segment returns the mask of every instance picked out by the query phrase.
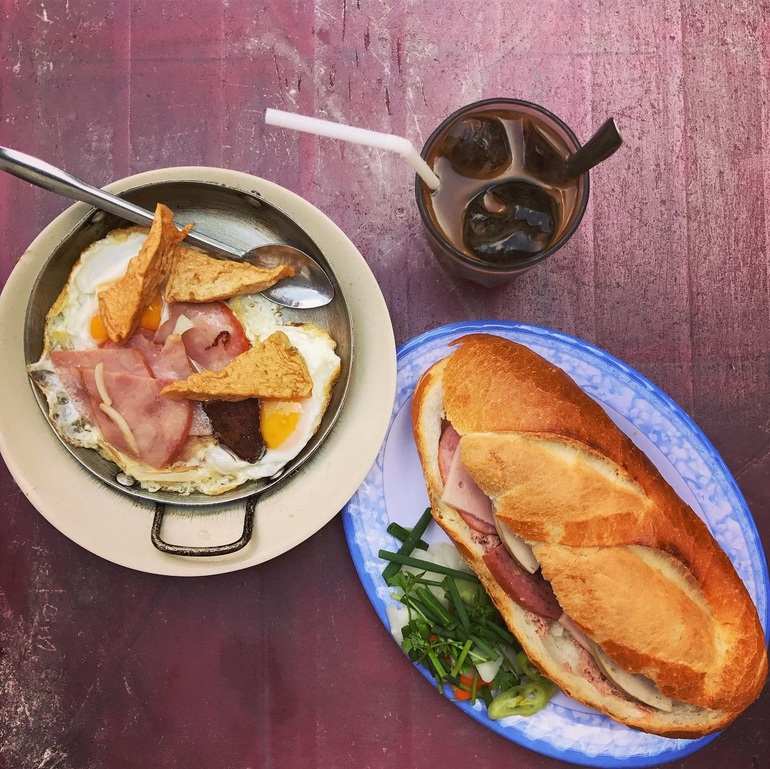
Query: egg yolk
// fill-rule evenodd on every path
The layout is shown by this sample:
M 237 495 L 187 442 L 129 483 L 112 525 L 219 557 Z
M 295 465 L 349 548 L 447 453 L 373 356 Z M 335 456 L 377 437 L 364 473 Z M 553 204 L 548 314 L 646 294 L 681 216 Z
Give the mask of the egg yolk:
M 91 318 L 89 330 L 91 336 L 98 344 L 102 344 L 108 340 L 108 335 L 100 316 L 97 314 Z
M 138 327 L 150 331 L 155 331 L 159 328 L 162 314 L 163 305 L 163 301 L 159 293 L 141 316 Z M 89 329 L 91 337 L 99 344 L 106 342 L 109 338 L 103 322 L 99 314 L 95 314 L 91 319 Z
M 295 402 L 262 400 L 260 406 L 260 427 L 266 447 L 272 449 L 280 447 L 294 431 L 301 415 L 302 409 L 301 404 Z
M 157 331 L 160 325 L 163 306 L 163 300 L 158 293 L 146 310 L 142 314 L 139 324 L 139 328 L 151 331 Z

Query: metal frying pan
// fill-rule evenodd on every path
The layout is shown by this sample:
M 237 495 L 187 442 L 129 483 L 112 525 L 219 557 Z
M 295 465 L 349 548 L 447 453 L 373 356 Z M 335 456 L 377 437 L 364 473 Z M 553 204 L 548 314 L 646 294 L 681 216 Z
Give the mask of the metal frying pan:
M 251 481 L 216 497 L 200 494 L 185 496 L 169 492 L 150 492 L 137 486 L 125 486 L 118 479 L 121 469 L 94 450 L 74 447 L 61 440 L 71 455 L 103 483 L 143 504 L 154 505 L 155 511 L 151 539 L 156 548 L 170 554 L 192 556 L 215 556 L 234 552 L 244 547 L 252 536 L 254 516 L 258 498 L 290 478 L 313 454 L 331 430 L 342 408 L 350 378 L 353 352 L 353 332 L 345 297 L 324 254 L 300 226 L 257 193 L 247 193 L 224 186 L 201 181 L 170 181 L 136 187 L 122 195 L 131 202 L 152 210 L 159 201 L 174 210 L 176 223 L 195 222 L 200 230 L 238 248 L 246 249 L 273 243 L 290 245 L 304 250 L 324 268 L 335 287 L 335 299 L 327 306 L 310 310 L 282 309 L 283 322 L 312 322 L 327 331 L 337 343 L 336 351 L 341 360 L 341 372 L 318 430 L 298 456 L 273 477 Z M 101 211 L 93 211 L 59 243 L 41 269 L 30 296 L 25 320 L 24 351 L 26 364 L 37 362 L 42 352 L 46 314 L 66 283 L 73 265 L 85 248 L 115 228 L 127 226 L 124 220 Z M 171 544 L 162 540 L 161 529 L 167 504 L 192 508 L 204 506 L 209 508 L 244 499 L 244 523 L 242 535 L 235 542 L 205 547 L 190 547 Z M 46 419 L 50 422 L 47 403 L 42 393 L 33 385 L 35 396 Z

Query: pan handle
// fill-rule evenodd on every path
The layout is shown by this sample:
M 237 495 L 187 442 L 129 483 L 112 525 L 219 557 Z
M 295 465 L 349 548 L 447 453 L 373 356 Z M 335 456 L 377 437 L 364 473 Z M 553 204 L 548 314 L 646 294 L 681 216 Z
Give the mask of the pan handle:
M 244 513 L 244 522 L 242 534 L 237 540 L 226 544 L 211 546 L 192 546 L 171 544 L 162 539 L 160 532 L 167 505 L 160 502 L 155 502 L 155 511 L 151 534 L 152 543 L 158 550 L 173 555 L 199 557 L 219 556 L 236 552 L 246 546 L 252 537 L 257 495 L 252 495 L 246 501 Z

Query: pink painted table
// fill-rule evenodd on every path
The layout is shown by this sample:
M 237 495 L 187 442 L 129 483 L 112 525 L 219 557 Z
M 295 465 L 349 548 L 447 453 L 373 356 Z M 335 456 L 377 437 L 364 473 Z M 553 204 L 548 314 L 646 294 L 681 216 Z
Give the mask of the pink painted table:
M 511 319 L 558 329 L 602 347 L 645 374 L 689 412 L 723 456 L 748 501 L 765 545 L 770 541 L 770 305 L 768 281 L 768 86 L 770 33 L 767 2 L 579 0 L 415 3 L 307 0 L 293 2 L 97 0 L 0 0 L 0 143 L 43 158 L 99 185 L 145 170 L 182 165 L 216 166 L 245 171 L 283 185 L 322 209 L 353 240 L 381 285 L 398 343 L 449 321 L 484 318 Z M 38 515 L 3 467 L 0 476 L 0 768 L 159 767 L 395 767 L 515 766 L 524 769 L 565 766 L 497 737 L 441 698 L 409 664 L 375 616 L 350 560 L 339 516 L 299 547 L 260 566 L 221 576 L 190 580 L 149 575 L 111 564 L 72 543 Z M 593 173 L 590 207 L 575 238 L 555 259 L 504 288 L 488 290 L 451 280 L 439 270 L 428 250 L 413 203 L 412 176 L 402 161 L 377 151 L 264 127 L 264 109 L 275 107 L 406 135 L 419 146 L 442 118 L 468 101 L 499 95 L 522 97 L 550 107 L 584 139 L 608 116 L 615 116 L 626 141 L 620 153 Z M 3 284 L 29 243 L 68 203 L 4 175 L 0 179 L 0 277 Z M 770 695 L 766 692 L 739 721 L 707 747 L 671 766 L 757 769 L 770 765 Z

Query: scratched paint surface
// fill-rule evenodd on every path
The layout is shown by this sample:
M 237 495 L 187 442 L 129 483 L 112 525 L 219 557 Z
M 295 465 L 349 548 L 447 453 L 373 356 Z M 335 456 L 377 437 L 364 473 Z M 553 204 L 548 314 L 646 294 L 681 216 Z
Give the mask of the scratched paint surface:
M 99 185 L 140 171 L 175 165 L 216 165 L 257 174 L 294 190 L 328 214 L 358 246 L 383 289 L 399 344 L 431 327 L 462 319 L 503 318 L 548 326 L 596 343 L 646 374 L 688 410 L 721 452 L 744 492 L 765 543 L 770 541 L 770 303 L 768 292 L 768 5 L 766 0 L 653 0 L 642 4 L 613 0 L 491 0 L 487 3 L 354 0 L 150 2 L 146 0 L 0 0 L 0 144 L 29 152 Z M 152 767 L 406 767 L 515 765 L 521 769 L 565 767 L 499 739 L 430 691 L 380 627 L 355 576 L 338 519 L 295 550 L 256 569 L 192 582 L 144 575 L 103 562 L 66 540 L 37 514 L 1 465 L 0 478 L 0 768 Z M 264 108 L 275 107 L 405 135 L 419 147 L 440 120 L 463 103 L 500 94 L 539 101 L 562 117 L 584 141 L 609 114 L 615 116 L 626 141 L 620 153 L 592 173 L 591 205 L 577 234 L 559 255 L 513 284 L 489 291 L 444 276 L 430 256 L 413 204 L 413 176 L 403 161 L 378 151 L 263 126 Z M 38 232 L 68 204 L 56 196 L 4 175 L 0 180 L 0 283 Z M 758 704 L 710 746 L 674 766 L 761 769 L 770 754 L 770 696 L 765 692 Z

